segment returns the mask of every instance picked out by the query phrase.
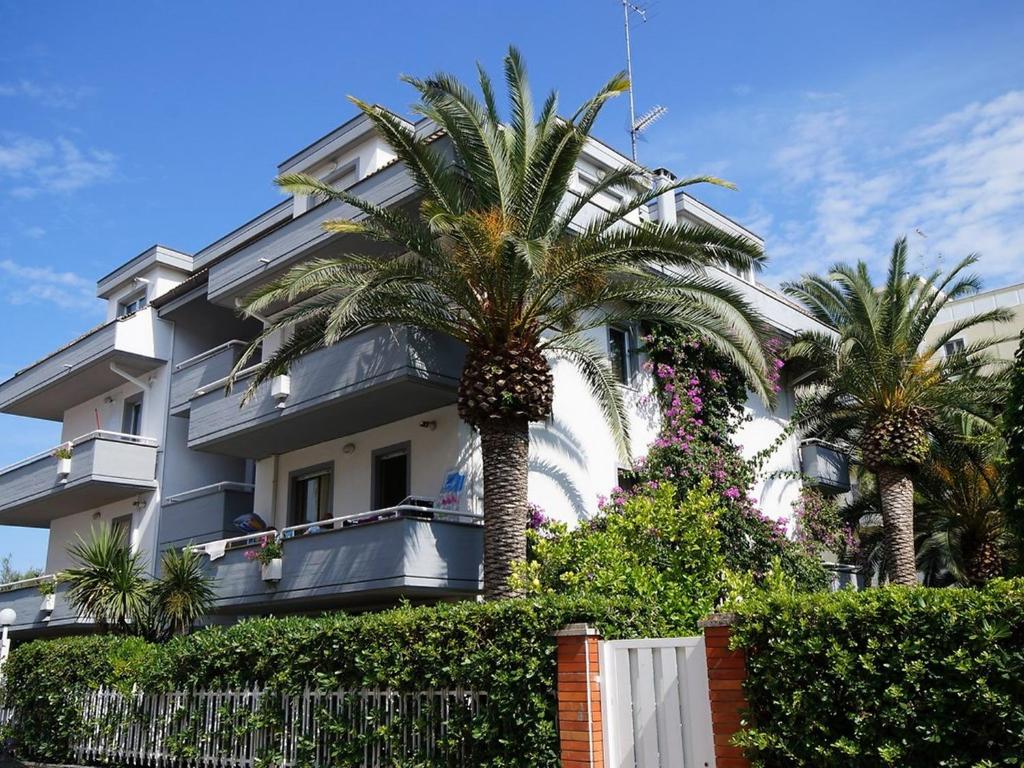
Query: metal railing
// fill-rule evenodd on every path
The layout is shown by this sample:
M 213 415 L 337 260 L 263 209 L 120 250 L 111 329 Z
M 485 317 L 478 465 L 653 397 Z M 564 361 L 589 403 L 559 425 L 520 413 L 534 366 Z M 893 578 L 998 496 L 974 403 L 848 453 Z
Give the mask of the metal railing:
M 265 688 L 255 687 L 230 691 L 180 691 L 165 693 L 122 692 L 106 687 L 80 695 L 77 705 L 83 726 L 71 736 L 71 751 L 78 764 L 114 764 L 148 766 L 188 765 L 198 768 L 253 768 L 257 766 L 343 765 L 364 768 L 384 768 L 413 761 L 440 761 L 453 766 L 474 766 L 482 745 L 474 735 L 487 716 L 488 694 L 459 688 L 406 692 L 384 689 L 306 690 L 297 695 L 287 695 Z
M 244 348 L 248 346 L 249 342 L 237 339 L 233 339 L 212 348 L 206 350 L 175 365 L 174 372 L 188 368 L 204 360 L 214 356 L 222 351 L 233 347 Z
M 192 545 L 187 548 L 202 553 L 209 553 L 207 548 L 228 551 L 259 545 L 263 539 L 269 536 L 279 539 L 286 545 L 289 540 L 310 535 L 317 535 L 340 531 L 358 525 L 362 525 L 402 518 L 407 518 L 475 525 L 483 525 L 483 517 L 479 515 L 406 504 L 392 507 L 340 516 L 315 522 L 285 527 L 279 531 L 272 528 L 267 530 L 196 545 Z
M 0 593 L 9 592 L 33 587 L 37 587 L 41 584 L 47 582 L 55 582 L 58 577 L 54 574 L 43 574 L 43 575 L 4 584 L 0 584 Z
M 0 468 L 0 475 L 10 472 L 43 459 L 50 458 L 57 449 L 69 446 L 73 447 L 89 441 L 98 439 L 135 444 L 150 447 L 158 447 L 158 441 L 153 438 L 105 430 L 94 430 L 83 435 L 71 439 L 51 448 L 4 467 Z

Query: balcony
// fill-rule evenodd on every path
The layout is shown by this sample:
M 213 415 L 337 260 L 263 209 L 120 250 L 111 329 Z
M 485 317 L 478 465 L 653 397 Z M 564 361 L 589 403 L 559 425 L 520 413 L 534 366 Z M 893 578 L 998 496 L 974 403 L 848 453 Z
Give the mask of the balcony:
M 227 538 L 237 533 L 232 521 L 241 515 L 253 511 L 253 485 L 233 482 L 221 482 L 168 497 L 163 500 L 160 523 L 159 542 L 160 548 L 179 547 Z
M 20 371 L 0 385 L 0 412 L 58 421 L 62 420 L 66 410 L 123 384 L 126 380 L 117 370 L 138 377 L 157 368 L 169 358 L 171 341 L 170 325 L 157 317 L 153 309 L 145 308 L 129 316 L 111 321 L 89 332 L 40 361 Z
M 175 366 L 172 375 L 169 407 L 172 415 L 182 415 L 188 412 L 190 401 L 195 392 L 202 387 L 224 379 L 228 376 L 249 343 L 239 340 L 232 340 L 193 357 Z
M 802 441 L 800 448 L 801 471 L 811 484 L 828 493 L 847 493 L 851 488 L 849 468 L 849 457 L 837 447 L 815 439 Z
M 334 346 L 312 352 L 291 367 L 287 395 L 265 383 L 243 407 L 241 398 L 255 370 L 243 371 L 231 392 L 226 394 L 223 380 L 198 389 L 190 403 L 188 447 L 239 457 L 258 459 L 341 437 L 454 403 L 464 354 L 462 345 L 446 336 L 406 328 L 381 327 L 370 329 Z
M 96 431 L 73 440 L 70 466 L 65 474 L 60 460 L 49 453 L 41 454 L 0 470 L 0 525 L 46 527 L 54 519 L 132 497 L 156 487 L 155 477 L 157 445 L 155 440 L 112 432 Z
M 219 614 L 264 609 L 303 610 L 328 607 L 369 606 L 390 603 L 398 599 L 434 600 L 473 596 L 480 592 L 483 542 L 483 528 L 478 517 L 411 506 L 402 506 L 282 530 L 282 568 L 279 581 L 264 582 L 259 563 L 246 559 L 246 553 L 257 547 L 262 535 L 246 536 L 202 545 L 195 549 L 212 556 L 205 568 L 215 582 L 215 609 Z
M 50 608 L 40 590 L 40 585 L 54 581 L 52 574 L 8 584 L 0 585 L 0 610 L 10 608 L 16 610 L 17 618 L 10 630 L 15 639 L 25 639 L 59 627 L 64 634 L 76 627 L 84 631 L 91 627 L 91 622 L 78 616 L 65 599 L 67 586 L 57 584 Z
M 287 208 L 280 206 L 271 212 L 274 223 L 267 233 L 239 246 L 230 256 L 209 266 L 208 300 L 226 306 L 233 306 L 233 300 L 303 259 L 326 254 L 326 250 L 359 238 L 358 252 L 369 253 L 368 249 L 381 248 L 380 244 L 353 236 L 327 232 L 322 228 L 325 221 L 333 219 L 358 219 L 363 215 L 351 205 L 338 201 L 328 201 L 291 220 L 284 215 Z M 349 191 L 373 203 L 390 207 L 407 200 L 416 194 L 416 188 L 404 166 L 396 163 L 357 182 Z M 342 251 L 352 248 L 340 245 Z

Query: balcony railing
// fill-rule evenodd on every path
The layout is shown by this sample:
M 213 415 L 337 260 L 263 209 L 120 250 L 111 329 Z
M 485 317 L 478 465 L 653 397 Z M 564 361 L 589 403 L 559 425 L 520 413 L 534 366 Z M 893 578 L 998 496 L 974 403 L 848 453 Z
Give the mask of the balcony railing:
M 0 524 L 45 527 L 54 519 L 128 498 L 157 487 L 155 479 L 157 444 L 154 439 L 105 431 L 94 431 L 71 441 L 71 458 L 63 460 L 56 457 L 52 451 L 36 455 L 0 470 Z
M 180 415 L 188 410 L 191 398 L 203 387 L 224 379 L 228 376 L 249 343 L 241 340 L 231 340 L 180 363 L 174 367 L 171 380 L 170 410 L 173 415 Z
M 79 617 L 77 612 L 71 607 L 66 598 L 66 585 L 56 583 L 56 575 L 49 574 L 34 578 L 0 585 L 0 610 L 9 608 L 15 610 L 17 617 L 10 629 L 16 638 L 39 634 L 47 630 L 59 627 L 65 630 L 69 627 L 86 628 L 92 623 Z M 55 590 L 50 596 L 43 593 L 39 588 L 45 584 L 54 584 Z
M 435 599 L 474 595 L 480 591 L 483 535 L 482 519 L 477 516 L 406 505 L 301 525 L 234 537 L 193 547 L 209 556 L 208 573 L 215 581 L 217 611 L 225 612 L 239 611 L 245 608 L 275 606 L 290 610 L 329 606 L 369 605 L 390 602 L 400 598 Z M 266 536 L 279 537 L 282 543 L 282 570 L 278 581 L 264 582 L 259 565 L 248 560 L 245 553 L 258 546 Z
M 20 371 L 0 385 L 0 412 L 61 421 L 66 410 L 123 384 L 125 380 L 122 373 L 139 376 L 153 370 L 164 363 L 170 356 L 171 336 L 169 324 L 157 317 L 153 309 L 148 307 L 131 315 L 108 322 L 92 330 L 38 362 Z
M 198 488 L 164 498 L 162 504 L 159 544 L 161 548 L 176 547 L 223 539 L 232 535 L 234 519 L 253 510 L 254 485 L 235 482 L 222 482 Z
M 809 439 L 802 442 L 800 448 L 801 472 L 814 485 L 827 492 L 834 493 L 844 493 L 850 490 L 849 456 L 838 447 L 816 439 Z
M 242 398 L 256 369 L 242 371 L 231 392 L 225 392 L 226 380 L 215 381 L 198 389 L 190 400 L 188 447 L 255 460 L 355 433 L 454 403 L 464 355 L 463 345 L 446 336 L 403 327 L 382 326 L 365 331 L 335 345 L 309 353 L 293 365 L 284 387 L 280 381 L 260 386 L 251 400 L 243 405 Z

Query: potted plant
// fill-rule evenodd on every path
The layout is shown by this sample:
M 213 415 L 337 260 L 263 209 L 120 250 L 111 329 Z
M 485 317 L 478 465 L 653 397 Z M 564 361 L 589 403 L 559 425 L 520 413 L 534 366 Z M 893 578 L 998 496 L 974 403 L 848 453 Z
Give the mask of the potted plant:
M 48 578 L 38 583 L 37 588 L 42 598 L 40 609 L 41 612 L 48 613 L 52 612 L 55 608 L 57 578 Z
M 283 554 L 282 544 L 275 534 L 263 536 L 257 548 L 246 551 L 245 556 L 247 560 L 260 562 L 262 580 L 269 582 L 276 582 L 282 578 Z
M 65 478 L 69 475 L 71 468 L 71 462 L 73 446 L 69 441 L 53 450 L 51 456 L 57 459 L 57 472 L 58 476 Z

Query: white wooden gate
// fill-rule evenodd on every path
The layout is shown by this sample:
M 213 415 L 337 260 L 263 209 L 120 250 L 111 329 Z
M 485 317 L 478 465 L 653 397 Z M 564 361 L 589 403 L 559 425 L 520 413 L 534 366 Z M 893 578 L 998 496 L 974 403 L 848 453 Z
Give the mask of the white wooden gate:
M 606 641 L 601 644 L 602 705 L 605 764 L 611 768 L 713 768 L 715 764 L 704 637 Z

